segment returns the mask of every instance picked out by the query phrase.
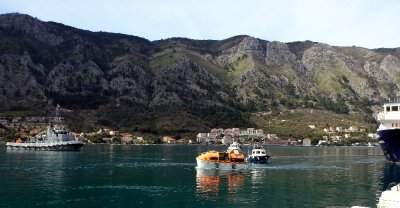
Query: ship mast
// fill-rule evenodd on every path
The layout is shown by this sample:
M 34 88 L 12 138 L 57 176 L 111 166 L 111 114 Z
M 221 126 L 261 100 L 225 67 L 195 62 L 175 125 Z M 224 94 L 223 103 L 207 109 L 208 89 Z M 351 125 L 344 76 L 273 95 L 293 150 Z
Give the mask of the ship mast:
M 61 121 L 60 110 L 60 106 L 61 105 L 57 104 L 55 114 L 56 112 L 55 116 L 54 121 L 55 119 L 55 124 L 58 125 L 59 125 Z

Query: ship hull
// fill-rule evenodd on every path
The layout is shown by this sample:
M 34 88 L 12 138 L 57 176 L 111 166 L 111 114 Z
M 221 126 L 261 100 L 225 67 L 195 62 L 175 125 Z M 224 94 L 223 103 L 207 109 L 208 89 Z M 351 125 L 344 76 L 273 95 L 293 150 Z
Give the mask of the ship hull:
M 206 169 L 210 169 L 229 170 L 239 170 L 246 169 L 250 166 L 246 163 L 242 163 L 224 162 L 210 161 L 206 160 L 202 160 L 197 158 L 196 160 L 197 162 L 197 168 Z
M 269 157 L 267 156 L 251 156 L 249 157 L 248 158 L 248 162 L 251 163 L 262 164 L 266 164 L 268 161 Z
M 7 149 L 12 150 L 23 150 L 44 151 L 79 151 L 83 144 L 82 142 L 62 142 L 42 143 L 23 143 L 7 142 L 6 145 Z
M 384 130 L 381 130 L 377 132 L 379 136 L 378 138 L 378 142 L 383 152 L 386 159 L 386 160 L 396 162 L 400 162 L 400 129 L 388 129 Z

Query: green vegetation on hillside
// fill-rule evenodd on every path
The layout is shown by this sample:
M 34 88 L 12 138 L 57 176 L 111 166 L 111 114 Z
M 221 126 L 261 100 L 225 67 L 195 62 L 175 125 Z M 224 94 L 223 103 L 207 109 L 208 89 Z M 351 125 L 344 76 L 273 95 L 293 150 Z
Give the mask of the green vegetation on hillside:
M 178 51 L 175 49 L 166 49 L 168 50 L 164 51 L 150 61 L 150 66 L 152 69 L 156 71 L 164 69 L 166 67 L 173 68 L 185 54 L 183 53 L 185 52 Z
M 232 82 L 243 75 L 246 71 L 252 69 L 253 64 L 254 66 L 254 61 L 251 57 L 247 56 L 245 56 L 232 63 L 225 66 L 224 65 L 224 70 L 226 73 L 229 81 Z
M 303 139 L 312 135 L 310 130 L 309 125 L 316 125 L 320 129 L 328 127 L 339 127 L 348 128 L 351 126 L 365 127 L 369 131 L 373 132 L 376 128 L 376 125 L 364 120 L 362 114 L 355 114 L 351 115 L 345 114 L 337 114 L 331 111 L 312 109 L 297 109 L 281 112 L 271 113 L 260 113 L 252 114 L 250 119 L 253 123 L 257 123 L 265 132 L 279 135 L 283 138 Z

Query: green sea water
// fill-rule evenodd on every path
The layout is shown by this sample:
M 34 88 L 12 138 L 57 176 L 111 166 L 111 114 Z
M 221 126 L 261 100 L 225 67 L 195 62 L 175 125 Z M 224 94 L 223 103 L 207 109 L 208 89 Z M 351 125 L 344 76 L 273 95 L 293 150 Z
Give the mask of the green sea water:
M 80 152 L 23 151 L 7 150 L 3 147 L 0 148 L 0 207 L 54 207 L 58 208 L 71 207 L 301 207 L 364 206 L 375 207 L 382 191 L 386 189 L 389 183 L 400 182 L 400 166 L 386 162 L 380 149 L 376 147 L 293 147 L 266 146 L 267 151 L 273 156 L 268 165 L 259 165 L 245 171 L 208 171 L 196 169 L 195 157 L 201 152 L 213 149 L 218 150 L 225 150 L 227 146 L 175 145 L 152 145 L 134 146 L 112 145 L 85 145 Z

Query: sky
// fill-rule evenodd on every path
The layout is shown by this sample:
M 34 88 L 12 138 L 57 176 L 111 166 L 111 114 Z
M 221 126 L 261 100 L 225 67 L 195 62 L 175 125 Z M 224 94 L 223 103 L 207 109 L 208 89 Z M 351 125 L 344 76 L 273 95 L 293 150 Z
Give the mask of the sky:
M 0 0 L 0 14 L 16 12 L 30 15 L 44 21 L 52 21 L 78 28 L 93 31 L 102 31 L 127 34 L 138 36 L 151 40 L 157 40 L 175 37 L 185 37 L 193 39 L 206 39 L 221 40 L 237 35 L 248 35 L 265 40 L 272 41 L 288 42 L 309 40 L 336 46 L 359 46 L 369 48 L 389 48 L 400 47 L 400 16 L 400 1 L 396 0 L 267 0 L 57 0 Z

